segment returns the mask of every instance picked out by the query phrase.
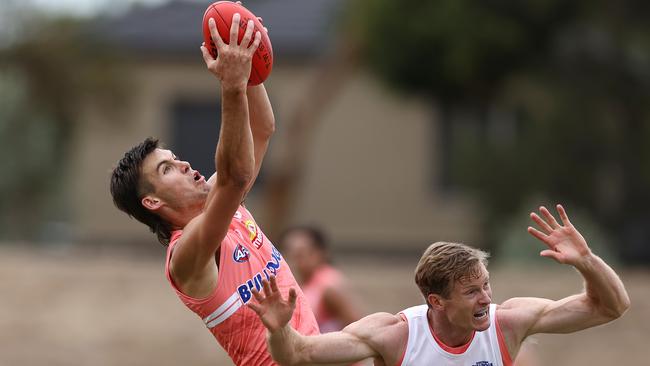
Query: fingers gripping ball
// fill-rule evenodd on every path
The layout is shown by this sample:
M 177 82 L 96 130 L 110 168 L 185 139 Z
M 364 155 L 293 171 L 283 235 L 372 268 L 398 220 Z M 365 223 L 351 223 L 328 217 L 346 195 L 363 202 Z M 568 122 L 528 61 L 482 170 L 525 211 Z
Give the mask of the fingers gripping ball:
M 271 43 L 267 33 L 258 18 L 250 11 L 240 4 L 228 1 L 219 1 L 210 5 L 204 13 L 202 26 L 204 41 L 213 58 L 217 56 L 217 49 L 211 38 L 208 22 L 210 18 L 214 18 L 219 34 L 225 43 L 229 44 L 231 22 L 234 14 L 237 13 L 241 14 L 238 35 L 238 42 L 242 42 L 241 41 L 246 29 L 247 22 L 252 19 L 254 23 L 254 29 L 253 34 L 259 30 L 261 37 L 260 45 L 253 56 L 252 62 L 251 73 L 248 83 L 250 85 L 257 85 L 265 81 L 271 72 L 273 63 L 273 55 Z

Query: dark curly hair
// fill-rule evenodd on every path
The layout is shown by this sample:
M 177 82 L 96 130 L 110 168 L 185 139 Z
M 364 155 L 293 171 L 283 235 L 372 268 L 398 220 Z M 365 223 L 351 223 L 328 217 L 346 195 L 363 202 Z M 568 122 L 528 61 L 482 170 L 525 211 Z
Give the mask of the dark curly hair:
M 327 252 L 328 248 L 328 241 L 326 236 L 324 232 L 319 228 L 315 226 L 305 225 L 297 225 L 288 228 L 281 233 L 279 242 L 283 244 L 288 236 L 294 233 L 301 233 L 305 235 L 309 238 L 312 245 L 317 249 L 323 252 Z
M 127 151 L 114 169 L 111 176 L 110 189 L 114 204 L 119 209 L 128 215 L 147 225 L 153 233 L 157 235 L 158 240 L 162 245 L 168 246 L 171 235 L 171 226 L 160 217 L 144 207 L 141 203 L 141 198 L 145 195 L 153 191 L 153 187 L 147 180 L 142 178 L 142 165 L 145 158 L 159 146 L 159 140 L 149 137 L 139 144 Z

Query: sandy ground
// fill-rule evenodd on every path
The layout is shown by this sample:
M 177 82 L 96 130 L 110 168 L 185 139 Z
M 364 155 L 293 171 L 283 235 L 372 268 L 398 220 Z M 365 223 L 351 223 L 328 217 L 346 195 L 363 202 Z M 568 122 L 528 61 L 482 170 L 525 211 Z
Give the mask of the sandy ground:
M 157 365 L 231 365 L 230 361 L 205 328 L 201 320 L 184 307 L 169 287 L 163 275 L 162 250 L 160 256 L 132 255 L 125 253 L 80 253 L 75 250 L 27 250 L 14 246 L 0 246 L 0 366 L 63 365 Z M 617 322 L 576 334 L 537 336 L 535 345 L 541 365 L 647 365 L 650 354 L 645 338 L 650 332 L 650 270 L 628 270 L 620 272 L 633 301 L 632 309 Z M 396 312 L 421 301 L 411 275 L 418 258 L 396 262 L 358 258 L 339 259 L 339 265 L 347 274 L 359 300 L 367 312 L 382 311 Z M 538 296 L 558 298 L 579 290 L 582 282 L 576 272 L 558 265 L 543 267 L 493 267 L 491 273 L 495 301 L 500 302 L 512 296 Z

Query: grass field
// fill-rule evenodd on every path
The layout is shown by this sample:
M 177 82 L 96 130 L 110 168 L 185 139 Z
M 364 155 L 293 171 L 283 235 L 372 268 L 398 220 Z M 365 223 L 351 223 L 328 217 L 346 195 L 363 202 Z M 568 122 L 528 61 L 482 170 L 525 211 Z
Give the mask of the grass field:
M 25 250 L 15 246 L 0 246 L 0 366 L 139 365 L 169 366 L 174 365 L 231 365 L 230 361 L 205 328 L 201 320 L 184 307 L 168 285 L 163 273 L 162 248 L 159 257 L 113 251 L 43 250 Z M 620 272 L 632 299 L 632 309 L 618 322 L 575 334 L 537 336 L 535 347 L 539 355 L 539 365 L 646 365 L 650 356 L 650 351 L 643 340 L 650 332 L 650 319 L 644 313 L 650 309 L 650 270 L 629 270 Z M 422 301 L 411 276 L 418 258 L 393 263 L 385 259 L 339 258 L 338 264 L 347 274 L 359 300 L 367 312 L 384 311 L 395 312 Z M 537 296 L 558 298 L 580 290 L 582 283 L 576 272 L 558 265 L 536 267 L 490 267 L 495 303 L 513 296 Z

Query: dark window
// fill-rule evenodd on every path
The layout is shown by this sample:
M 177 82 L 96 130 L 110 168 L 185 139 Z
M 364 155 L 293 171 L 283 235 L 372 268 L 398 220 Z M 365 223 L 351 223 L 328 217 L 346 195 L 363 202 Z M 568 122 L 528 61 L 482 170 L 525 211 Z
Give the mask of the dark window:
M 214 158 L 219 135 L 221 120 L 221 107 L 219 101 L 211 100 L 207 101 L 179 99 L 172 104 L 172 111 L 171 144 L 170 149 L 181 159 L 189 162 L 193 169 L 197 170 L 208 179 L 215 171 Z M 257 177 L 255 187 L 259 187 L 263 182 L 263 168 Z
M 191 100 L 177 100 L 172 105 L 171 148 L 178 157 L 190 163 L 193 169 L 197 170 L 208 179 L 215 171 L 214 157 L 219 134 L 221 119 L 220 105 L 218 100 L 203 101 Z

